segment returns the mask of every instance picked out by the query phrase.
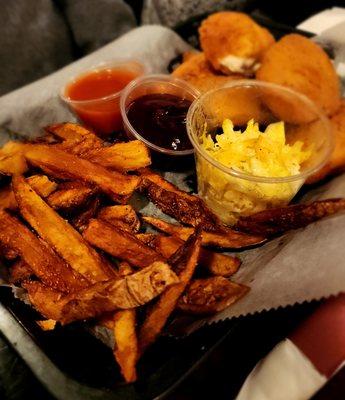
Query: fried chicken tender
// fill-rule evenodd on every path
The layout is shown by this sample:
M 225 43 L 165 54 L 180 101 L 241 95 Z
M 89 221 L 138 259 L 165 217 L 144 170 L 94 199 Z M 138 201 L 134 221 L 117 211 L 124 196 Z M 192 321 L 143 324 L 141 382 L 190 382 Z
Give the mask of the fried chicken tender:
M 220 75 L 215 73 L 205 57 L 204 53 L 193 53 L 189 52 L 184 58 L 184 62 L 177 68 L 173 71 L 172 75 L 176 77 L 184 80 L 196 88 L 201 92 L 205 92 L 222 86 L 230 82 L 235 79 L 243 78 L 243 76 L 236 74 L 229 76 Z
M 285 36 L 271 47 L 268 50 L 264 55 L 259 69 L 256 74 L 256 79 L 283 85 L 291 88 L 307 96 L 329 115 L 331 115 L 336 111 L 340 104 L 340 86 L 338 77 L 329 57 L 319 46 L 303 36 L 296 34 L 291 34 Z M 275 113 L 277 117 L 293 123 L 299 118 L 297 122 L 301 122 L 302 115 L 297 112 L 300 107 L 296 106 L 292 114 L 290 108 L 286 106 L 285 102 L 274 102 L 273 98 L 268 103 L 269 108 Z M 304 122 L 308 122 L 305 117 Z
M 329 161 L 318 173 L 308 178 L 307 183 L 314 183 L 324 178 L 329 175 L 335 174 L 345 170 L 345 99 L 342 99 L 340 108 L 337 111 L 330 119 L 332 129 L 334 144 L 335 146 Z
M 259 25 L 247 15 L 239 12 L 220 12 L 211 15 L 203 21 L 199 29 L 201 47 L 204 52 L 207 59 L 217 71 L 221 71 L 225 73 L 242 73 L 246 75 L 252 75 L 258 66 L 258 63 L 265 52 L 275 41 L 273 37 L 269 31 Z

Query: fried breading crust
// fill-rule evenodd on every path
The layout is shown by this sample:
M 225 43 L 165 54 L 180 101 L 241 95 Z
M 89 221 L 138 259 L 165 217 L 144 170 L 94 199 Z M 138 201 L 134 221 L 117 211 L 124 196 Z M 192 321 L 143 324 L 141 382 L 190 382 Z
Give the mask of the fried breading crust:
M 207 60 L 204 53 L 194 53 L 187 58 L 182 64 L 173 71 L 172 75 L 176 77 L 184 80 L 203 93 L 222 86 L 234 80 L 243 78 L 243 75 L 237 74 L 233 74 L 229 76 L 222 75 L 215 72 Z
M 274 39 L 270 32 L 259 25 L 247 15 L 242 13 L 225 11 L 213 14 L 203 21 L 199 29 L 201 46 L 207 59 L 217 71 L 228 73 L 229 71 L 233 72 L 252 73 L 255 68 L 256 63 L 260 60 L 266 50 L 274 43 Z
M 340 104 L 340 86 L 338 77 L 331 61 L 323 49 L 309 39 L 297 34 L 291 34 L 285 36 L 266 51 L 262 59 L 261 66 L 256 74 L 256 79 L 283 85 L 291 88 L 307 96 L 329 115 L 331 115 L 336 111 Z M 279 118 L 287 120 L 286 116 L 282 107 L 275 107 L 270 102 L 269 106 Z

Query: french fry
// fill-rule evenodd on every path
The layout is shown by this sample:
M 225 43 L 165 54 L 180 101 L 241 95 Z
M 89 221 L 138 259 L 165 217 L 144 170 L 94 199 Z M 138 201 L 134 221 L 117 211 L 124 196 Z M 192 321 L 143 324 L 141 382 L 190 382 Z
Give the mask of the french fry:
M 50 319 L 46 320 L 36 321 L 36 322 L 40 328 L 44 331 L 50 331 L 55 329 L 57 321 Z
M 197 196 L 189 194 L 179 189 L 159 175 L 147 169 L 142 171 L 142 179 L 140 187 L 140 190 L 146 194 L 150 201 L 151 201 L 165 213 L 171 216 L 180 222 L 195 227 L 200 224 L 202 224 L 205 231 L 222 231 L 225 229 L 218 219 L 207 207 L 203 201 Z
M 83 205 L 96 193 L 96 189 L 85 184 L 79 181 L 74 181 L 70 182 L 66 182 L 59 184 L 58 189 L 52 193 L 47 197 L 47 202 L 53 209 L 58 210 L 67 211 L 75 209 Z
M 53 193 L 58 188 L 58 184 L 55 182 L 50 180 L 47 176 L 43 175 L 33 175 L 27 178 L 26 179 L 26 180 L 33 189 L 42 197 L 47 197 Z
M 93 149 L 102 147 L 102 140 L 96 135 L 91 131 L 84 127 L 78 124 L 70 123 L 61 123 L 59 124 L 52 125 L 45 127 L 46 132 L 47 132 L 62 140 L 62 142 L 59 147 L 72 152 L 76 155 L 81 155 Z
M 11 210 L 16 210 L 17 208 L 17 203 L 14 196 L 11 186 L 10 185 L 4 187 L 0 189 L 0 209 Z
M 23 217 L 39 235 L 42 239 L 49 243 L 58 254 L 77 272 L 91 282 L 96 282 L 102 280 L 106 280 L 114 276 L 114 272 L 101 259 L 97 252 L 91 248 L 78 232 L 65 220 L 60 216 L 36 193 L 32 189 L 22 176 L 17 176 L 12 178 L 12 186 L 19 208 L 20 212 Z
M 25 173 L 28 169 L 28 167 L 25 159 L 22 154 L 18 153 L 19 154 L 7 155 L 1 155 L 1 152 L 0 154 L 0 174 L 7 175 L 12 175 Z
M 119 143 L 109 146 L 103 146 L 102 142 L 94 133 L 79 125 L 70 123 L 58 124 L 46 127 L 46 131 L 51 133 L 63 140 L 57 147 L 89 160 L 106 168 L 117 170 L 121 172 L 134 171 L 148 166 L 151 162 L 150 155 L 148 149 L 143 142 L 136 140 L 128 142 Z
M 289 230 L 302 228 L 318 220 L 332 215 L 341 211 L 345 210 L 345 199 L 332 199 L 316 201 L 308 204 L 300 204 L 262 211 L 247 217 L 241 217 L 237 223 L 236 228 L 243 232 L 247 232 L 251 234 L 263 234 L 267 236 L 271 236 L 281 234 Z
M 31 269 L 34 275 L 47 285 L 62 292 L 70 292 L 82 289 L 87 286 L 88 282 L 80 275 L 74 271 L 55 254 L 48 245 L 41 241 L 25 226 L 14 217 L 10 216 L 6 211 L 0 210 L 0 243 L 6 247 L 12 249 L 20 256 L 21 260 L 27 264 Z
M 24 260 L 20 259 L 19 259 L 10 267 L 10 271 L 9 282 L 15 285 L 19 285 L 25 281 L 30 280 L 34 275 L 33 271 L 30 267 Z
M 138 140 L 133 140 L 133 141 L 118 143 L 107 147 L 92 149 L 86 156 L 86 158 L 93 162 L 109 169 L 113 169 L 121 172 L 134 171 L 146 167 L 151 164 L 150 154 L 148 149 L 144 143 Z
M 73 218 L 70 222 L 79 232 L 83 232 L 87 227 L 88 224 L 91 219 L 95 217 L 98 211 L 100 204 L 100 200 L 98 197 L 94 197 L 96 198 L 90 200 L 84 207 L 81 212 L 80 212 L 75 216 Z
M 83 234 L 83 236 L 89 243 L 98 248 L 113 256 L 126 261 L 133 265 L 141 268 L 146 267 L 155 261 L 165 261 L 164 257 L 159 254 L 154 250 L 143 243 L 130 233 L 120 229 L 116 226 L 111 225 L 99 219 L 92 219 Z
M 131 309 L 147 303 L 160 294 L 168 287 L 177 283 L 178 279 L 176 275 L 167 264 L 160 262 L 154 262 L 153 264 L 133 274 L 120 279 L 111 279 L 107 281 L 99 282 L 75 293 L 64 295 L 57 291 L 47 287 L 39 282 L 26 282 L 22 285 L 28 292 L 30 302 L 45 318 L 54 320 L 66 324 L 73 321 L 86 319 L 95 317 L 104 313 L 122 309 Z
M 205 248 L 201 248 L 198 262 L 212 274 L 217 276 L 221 276 L 228 277 L 234 274 L 238 269 L 241 263 L 239 259 L 236 257 L 213 252 Z M 153 243 L 156 250 L 162 254 L 165 258 L 169 258 L 176 250 L 182 246 L 184 242 L 180 239 L 172 236 L 157 235 Z
M 153 247 L 154 249 L 154 242 L 156 238 L 157 234 L 151 233 L 137 233 L 135 236 L 136 238 L 144 243 L 150 247 Z
M 167 321 L 167 320 L 175 308 L 179 298 L 190 281 L 194 273 L 199 255 L 202 237 L 201 236 L 201 230 L 197 228 L 195 232 L 187 241 L 169 260 L 170 263 L 178 275 L 179 283 L 167 289 L 149 311 L 139 331 L 139 346 L 141 354 L 145 351 L 145 349 L 153 343 L 160 334 Z
M 116 205 L 102 208 L 98 214 L 98 218 L 103 220 L 111 224 L 117 224 L 119 220 L 124 223 L 123 225 L 124 229 L 130 232 L 137 233 L 140 229 L 140 221 L 135 211 L 131 205 Z
M 253 235 L 235 231 L 235 230 L 228 229 L 226 235 L 225 233 L 207 232 L 204 231 L 202 237 L 202 245 L 226 249 L 239 249 L 263 243 L 266 239 L 259 235 Z M 168 223 L 157 218 L 146 216 L 142 218 L 143 220 L 157 229 L 167 234 L 175 236 L 184 241 L 188 239 L 193 232 L 193 228 Z
M 195 314 L 212 314 L 223 310 L 244 296 L 248 292 L 249 288 L 246 286 L 232 282 L 225 278 L 220 276 L 203 279 L 197 279 L 192 282 L 178 301 L 178 308 L 185 312 Z
M 121 368 L 121 372 L 126 382 L 133 382 L 137 379 L 136 368 L 136 363 L 138 359 L 138 353 L 139 353 L 137 336 L 136 333 L 136 309 L 130 309 L 128 310 L 122 310 L 115 313 L 113 317 L 113 330 L 115 342 L 114 353 L 115 358 Z M 121 262 L 119 266 L 119 274 L 123 277 L 132 274 L 133 270 L 127 262 Z
M 109 196 L 115 201 L 121 203 L 126 202 L 138 185 L 139 181 L 139 177 L 132 175 L 124 175 L 115 171 L 111 172 L 104 168 L 87 160 L 78 157 L 65 151 L 56 149 L 46 145 L 26 145 L 24 153 L 26 159 L 32 164 L 42 169 L 48 174 L 59 178 L 63 177 L 66 179 L 74 179 L 94 185 Z

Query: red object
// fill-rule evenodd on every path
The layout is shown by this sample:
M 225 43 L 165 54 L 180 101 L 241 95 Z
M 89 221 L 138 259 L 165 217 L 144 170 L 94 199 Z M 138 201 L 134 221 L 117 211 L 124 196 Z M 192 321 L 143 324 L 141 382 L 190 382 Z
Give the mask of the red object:
M 290 337 L 294 343 L 307 357 L 313 364 L 320 373 L 328 377 L 332 376 L 345 360 L 345 294 L 340 294 L 339 296 L 329 299 L 321 306 L 304 322 L 296 330 Z
M 102 135 L 107 135 L 122 128 L 122 121 L 119 104 L 121 90 L 131 81 L 140 75 L 139 71 L 129 70 L 131 69 L 121 68 L 95 70 L 80 76 L 67 86 L 65 92 L 66 100 L 84 123 L 92 128 L 98 133 Z

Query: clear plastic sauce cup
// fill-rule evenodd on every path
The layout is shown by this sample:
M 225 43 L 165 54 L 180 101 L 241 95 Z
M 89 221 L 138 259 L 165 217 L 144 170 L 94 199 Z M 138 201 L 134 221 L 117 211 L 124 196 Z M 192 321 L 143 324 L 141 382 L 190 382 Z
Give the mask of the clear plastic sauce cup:
M 74 111 L 82 122 L 93 129 L 102 136 L 106 136 L 113 132 L 122 129 L 122 120 L 120 110 L 120 97 L 123 90 L 129 82 L 141 75 L 145 74 L 146 70 L 145 66 L 136 60 L 130 59 L 121 59 L 113 61 L 104 62 L 96 66 L 85 71 L 70 79 L 62 89 L 60 95 L 61 99 Z
M 206 202 L 209 207 L 227 224 L 234 224 L 239 216 L 246 215 L 269 208 L 282 206 L 288 204 L 298 191 L 308 177 L 320 170 L 328 160 L 333 148 L 333 141 L 329 122 L 327 118 L 316 105 L 305 96 L 283 86 L 252 80 L 241 80 L 206 93 L 196 100 L 190 108 L 187 117 L 187 131 L 195 150 L 195 155 L 199 194 Z M 244 128 L 252 118 L 259 123 L 262 131 L 271 123 L 284 121 L 286 144 L 292 145 L 297 141 L 303 142 L 303 148 L 310 149 L 308 159 L 300 165 L 298 173 L 287 176 L 260 176 L 248 173 L 238 168 L 230 168 L 231 163 L 221 163 L 213 157 L 203 146 L 204 135 L 210 135 L 214 138 L 225 119 L 230 119 L 236 127 Z

